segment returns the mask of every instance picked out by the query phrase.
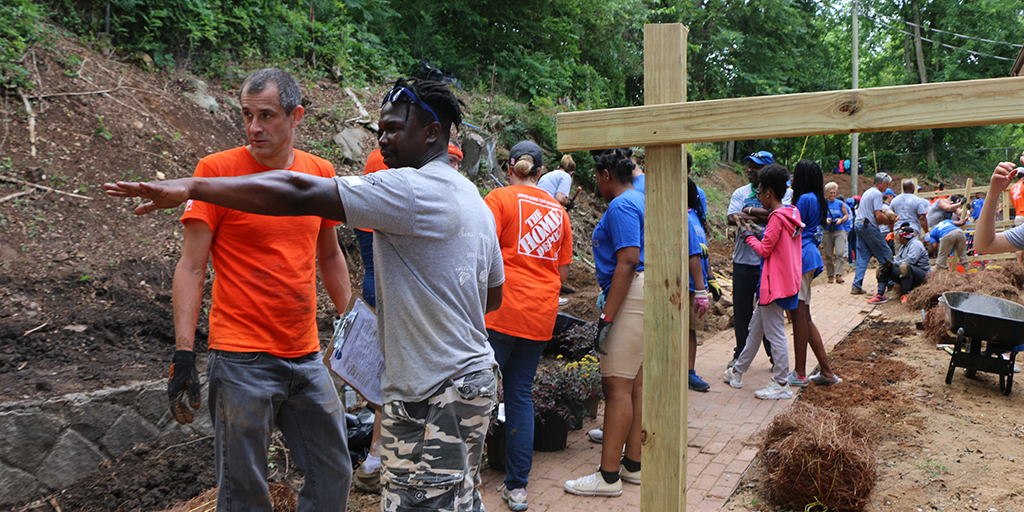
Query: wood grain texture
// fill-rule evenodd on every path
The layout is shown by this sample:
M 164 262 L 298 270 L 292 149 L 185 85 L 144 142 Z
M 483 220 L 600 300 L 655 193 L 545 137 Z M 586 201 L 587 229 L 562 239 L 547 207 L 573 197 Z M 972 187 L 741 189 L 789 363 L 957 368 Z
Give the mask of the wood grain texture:
M 682 511 L 686 506 L 687 383 L 688 279 L 685 150 L 680 144 L 662 146 L 647 146 L 645 155 L 646 173 L 644 328 L 644 373 L 643 418 L 644 439 L 642 458 L 645 475 L 641 493 L 641 510 Z M 645 25 L 645 105 L 685 101 L 685 56 L 687 29 L 681 24 Z
M 848 133 L 857 133 L 1018 123 L 1024 122 L 1024 77 L 990 79 L 837 91 L 715 100 L 565 113 L 557 114 L 558 150 L 564 151 L 635 146 L 644 146 Z

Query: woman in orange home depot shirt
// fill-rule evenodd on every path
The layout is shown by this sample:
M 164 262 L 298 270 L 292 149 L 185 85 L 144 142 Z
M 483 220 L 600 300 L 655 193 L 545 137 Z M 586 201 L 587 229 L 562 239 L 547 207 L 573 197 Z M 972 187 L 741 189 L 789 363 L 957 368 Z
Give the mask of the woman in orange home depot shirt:
M 532 462 L 534 419 L 532 396 L 532 383 L 544 345 L 551 338 L 557 313 L 561 283 L 567 279 L 569 264 L 572 260 L 572 237 L 569 218 L 562 206 L 546 192 L 537 187 L 542 165 L 540 148 L 531 142 L 525 141 L 514 146 L 510 155 L 515 163 L 510 169 L 511 186 L 494 190 L 484 199 L 494 215 L 506 276 L 501 307 L 485 316 L 489 339 L 502 372 L 506 423 L 506 473 L 502 495 L 511 510 L 527 510 L 526 488 Z

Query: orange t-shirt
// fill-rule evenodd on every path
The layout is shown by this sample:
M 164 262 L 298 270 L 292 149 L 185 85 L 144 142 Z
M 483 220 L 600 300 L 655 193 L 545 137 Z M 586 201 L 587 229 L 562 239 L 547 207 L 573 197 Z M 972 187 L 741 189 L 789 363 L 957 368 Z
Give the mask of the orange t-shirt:
M 389 168 L 384 164 L 382 155 L 380 149 L 374 149 L 367 159 L 364 169 L 363 175 L 369 174 Z M 354 228 L 357 230 L 372 233 L 372 229 Z
M 210 327 L 209 348 L 234 352 L 262 351 L 284 358 L 297 357 L 320 351 L 316 319 L 317 303 L 316 280 L 316 248 L 319 230 L 336 226 L 338 222 L 314 216 L 280 217 L 251 214 L 199 201 L 189 200 L 180 222 L 204 221 L 214 233 L 211 245 L 211 256 L 215 272 L 209 321 Z M 204 157 L 197 166 L 194 177 L 240 176 L 273 170 L 258 163 L 244 146 Z M 324 177 L 335 177 L 333 165 L 328 161 L 295 149 L 294 164 L 288 170 Z
M 1018 216 L 1024 215 L 1024 180 L 1021 180 L 1012 186 L 1010 191 L 1011 201 L 1015 211 L 1015 215 Z
M 495 189 L 484 199 L 494 216 L 504 264 L 505 280 L 501 307 L 485 316 L 486 327 L 508 335 L 545 342 L 551 338 L 558 309 L 558 301 L 561 284 L 558 267 L 571 263 L 573 256 L 572 234 L 569 217 L 561 205 L 546 192 L 536 187 L 518 185 Z

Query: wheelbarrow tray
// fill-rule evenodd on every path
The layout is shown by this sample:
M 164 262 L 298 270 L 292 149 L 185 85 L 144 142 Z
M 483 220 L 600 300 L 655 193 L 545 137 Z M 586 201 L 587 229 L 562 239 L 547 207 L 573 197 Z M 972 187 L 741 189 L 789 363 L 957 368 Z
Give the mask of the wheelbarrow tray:
M 946 305 L 945 316 L 947 329 L 957 337 L 945 383 L 950 384 L 956 367 L 963 367 L 968 377 L 973 377 L 978 370 L 999 375 L 1001 392 L 1008 395 L 1011 391 L 1016 351 L 1024 350 L 1024 306 L 1013 302 L 981 294 L 962 292 L 945 292 L 939 301 Z M 1008 361 L 1000 355 L 1005 352 L 1011 352 Z M 982 342 L 986 345 L 982 351 Z

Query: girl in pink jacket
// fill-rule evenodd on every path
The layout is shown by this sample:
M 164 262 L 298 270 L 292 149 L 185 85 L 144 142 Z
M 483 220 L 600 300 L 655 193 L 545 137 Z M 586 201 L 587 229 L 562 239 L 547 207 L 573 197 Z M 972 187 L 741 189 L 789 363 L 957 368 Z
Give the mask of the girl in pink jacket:
M 788 382 L 789 367 L 787 342 L 785 332 L 785 311 L 797 308 L 802 274 L 801 245 L 801 231 L 803 227 L 798 210 L 782 204 L 789 178 L 789 172 L 784 166 L 773 164 L 760 169 L 758 195 L 761 202 L 770 212 L 767 225 L 760 239 L 747 228 L 739 234 L 763 259 L 758 295 L 758 303 L 750 322 L 747 343 L 733 367 L 727 369 L 723 379 L 734 388 L 742 388 L 742 374 L 748 370 L 755 356 L 762 337 L 768 338 L 774 360 L 773 379 L 764 389 L 755 392 L 756 397 L 762 399 L 790 399 L 793 395 Z

